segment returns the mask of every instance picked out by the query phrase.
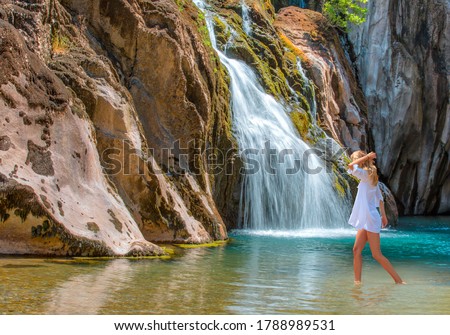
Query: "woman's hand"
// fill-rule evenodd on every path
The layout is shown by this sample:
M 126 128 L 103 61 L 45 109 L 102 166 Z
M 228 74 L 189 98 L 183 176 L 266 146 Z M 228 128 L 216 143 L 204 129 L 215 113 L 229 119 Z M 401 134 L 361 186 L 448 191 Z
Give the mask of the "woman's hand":
M 376 159 L 376 153 L 375 152 L 371 152 L 366 156 L 370 159 Z
M 388 223 L 388 219 L 387 219 L 386 215 L 382 215 L 382 227 L 384 228 L 386 227 Z

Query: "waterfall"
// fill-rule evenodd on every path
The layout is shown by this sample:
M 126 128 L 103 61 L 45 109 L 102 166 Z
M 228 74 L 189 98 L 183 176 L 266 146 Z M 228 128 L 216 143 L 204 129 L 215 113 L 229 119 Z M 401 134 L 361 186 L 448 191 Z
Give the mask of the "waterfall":
M 242 12 L 243 28 L 244 32 L 249 36 L 251 35 L 251 21 L 249 13 L 249 8 L 246 4 L 244 0 L 242 0 L 241 3 Z
M 285 108 L 271 96 L 266 94 L 253 70 L 242 61 L 230 58 L 217 47 L 213 26 L 213 18 L 216 14 L 208 10 L 206 4 L 201 0 L 193 0 L 204 13 L 212 44 L 218 54 L 223 65 L 227 68 L 230 78 L 230 83 L 233 130 L 246 169 L 241 192 L 241 219 L 240 226 L 245 229 L 270 230 L 288 230 L 310 228 L 330 228 L 343 227 L 348 217 L 348 208 L 335 192 L 331 175 L 325 172 L 325 166 L 312 149 L 301 140 Z
M 306 8 L 306 5 L 305 0 L 298 0 L 294 2 L 297 2 L 297 6 L 301 8 Z
M 310 110 L 312 117 L 312 119 L 314 123 L 316 122 L 317 106 L 315 95 L 315 93 L 314 82 L 308 78 L 302 66 L 301 61 L 298 57 L 297 62 L 297 68 L 305 84 L 305 88 L 309 91 L 307 95 L 306 95 L 308 102 L 310 106 Z

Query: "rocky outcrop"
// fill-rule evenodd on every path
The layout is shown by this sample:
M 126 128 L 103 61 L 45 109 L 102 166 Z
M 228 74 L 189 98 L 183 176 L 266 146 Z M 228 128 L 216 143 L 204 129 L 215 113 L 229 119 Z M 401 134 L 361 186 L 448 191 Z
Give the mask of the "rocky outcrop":
M 367 146 L 367 111 L 364 96 L 358 84 L 349 62 L 341 45 L 337 34 L 320 13 L 306 9 L 301 9 L 297 7 L 287 7 L 282 9 L 277 13 L 275 25 L 282 39 L 286 40 L 300 53 L 301 65 L 307 72 L 317 88 L 315 91 L 316 95 L 318 115 L 321 127 L 333 138 L 343 146 L 353 151 L 361 149 L 365 150 Z
M 0 39 L 2 75 L 0 81 L 2 112 L 1 153 L 0 253 L 18 253 L 71 255 L 160 254 L 162 250 L 146 241 L 174 241 L 188 243 L 197 243 L 227 238 L 226 229 L 213 198 L 217 187 L 226 187 L 233 181 L 225 172 L 213 173 L 213 166 L 204 152 L 211 147 L 211 152 L 235 150 L 230 128 L 226 74 L 205 41 L 204 22 L 193 5 L 185 3 L 182 12 L 173 1 L 41 1 L 3 1 L 0 12 L 1 32 Z M 231 192 L 221 194 L 224 202 Z
M 135 207 L 136 217 L 146 238 L 155 241 L 203 242 L 226 238 L 226 229 L 213 200 L 215 174 L 208 175 L 209 167 L 205 153 L 206 148 L 227 151 L 233 147 L 228 118 L 228 92 L 224 73 L 215 57 L 212 49 L 207 46 L 207 36 L 202 29 L 205 24 L 194 5 L 185 3 L 182 12 L 173 1 L 150 2 L 142 1 L 91 1 L 87 3 L 63 0 L 63 4 L 74 16 L 81 17 L 90 36 L 91 43 L 98 43 L 114 62 L 122 83 L 131 95 L 146 143 L 143 151 L 150 159 L 149 170 L 152 177 L 142 176 L 137 166 L 130 175 L 115 174 L 114 178 L 131 207 Z M 132 155 L 135 148 L 130 147 Z
M 449 41 L 450 32 L 449 25 L 450 7 L 448 1 L 428 0 L 413 4 L 404 0 L 368 0 L 368 16 L 366 21 L 361 27 L 353 27 L 350 35 L 354 48 L 359 76 L 368 104 L 369 125 L 378 157 L 379 170 L 395 196 L 403 214 L 429 214 L 448 213 L 450 209 L 450 171 L 449 158 L 450 150 L 449 67 L 450 52 Z
M 0 253 L 7 254 L 99 255 L 162 254 L 161 249 L 145 240 L 125 205 L 103 174 L 95 141 L 95 134 L 92 125 L 62 82 L 43 62 L 15 27 L 4 20 L 0 20 L 1 56 L 0 61 L 2 72 L 0 83 L 2 118 L 1 122 L 2 146 L 0 172 Z M 33 13 L 13 7 L 7 14 L 32 21 Z

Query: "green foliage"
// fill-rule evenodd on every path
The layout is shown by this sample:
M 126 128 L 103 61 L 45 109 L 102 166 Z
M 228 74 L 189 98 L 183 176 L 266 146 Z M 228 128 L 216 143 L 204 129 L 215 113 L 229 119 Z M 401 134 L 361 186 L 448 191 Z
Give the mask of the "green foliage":
M 230 241 L 227 240 L 219 240 L 211 242 L 207 243 L 193 244 L 173 244 L 176 246 L 180 248 L 186 249 L 201 248 L 208 248 L 217 247 L 225 245 Z
M 323 13 L 330 21 L 332 25 L 344 31 L 348 31 L 348 24 L 350 23 L 358 25 L 364 23 L 367 10 L 360 5 L 367 3 L 368 0 L 326 0 L 323 7 Z
M 303 113 L 298 111 L 294 111 L 289 114 L 289 115 L 293 123 L 300 135 L 301 135 L 302 139 L 306 140 L 308 137 L 310 122 L 306 113 Z

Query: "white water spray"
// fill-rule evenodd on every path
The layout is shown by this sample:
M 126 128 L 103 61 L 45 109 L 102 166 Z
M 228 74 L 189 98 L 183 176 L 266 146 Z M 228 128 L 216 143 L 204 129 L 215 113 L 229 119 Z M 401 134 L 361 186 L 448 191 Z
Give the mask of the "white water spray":
M 250 17 L 249 8 L 245 2 L 246 1 L 242 0 L 241 3 L 242 12 L 243 28 L 244 32 L 249 36 L 250 36 L 252 32 L 251 25 L 251 21 Z

